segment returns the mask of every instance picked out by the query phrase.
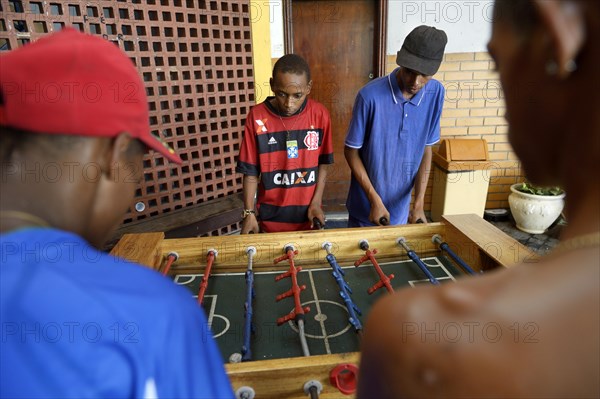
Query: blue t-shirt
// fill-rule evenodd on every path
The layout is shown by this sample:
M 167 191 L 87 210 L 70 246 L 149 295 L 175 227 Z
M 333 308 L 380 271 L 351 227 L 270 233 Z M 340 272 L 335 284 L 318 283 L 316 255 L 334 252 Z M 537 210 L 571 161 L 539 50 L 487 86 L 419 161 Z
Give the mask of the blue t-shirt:
M 204 315 L 188 291 L 154 271 L 98 251 L 74 234 L 52 229 L 24 229 L 0 235 L 0 321 L 1 329 L 0 372 L 0 397 L 25 398 L 232 398 L 233 392 L 217 348 Z
M 403 97 L 396 78 L 397 68 L 390 75 L 376 79 L 362 88 L 357 95 L 353 109 L 352 118 L 345 141 L 346 146 L 359 150 L 359 154 L 372 184 L 390 213 L 390 224 L 407 224 L 412 190 L 425 148 L 438 142 L 440 138 L 440 120 L 445 92 L 441 83 L 432 79 L 414 96 L 408 101 Z M 352 175 L 349 193 L 346 204 L 351 218 L 357 221 L 363 226 L 370 226 L 369 217 L 371 207 L 365 192 Z

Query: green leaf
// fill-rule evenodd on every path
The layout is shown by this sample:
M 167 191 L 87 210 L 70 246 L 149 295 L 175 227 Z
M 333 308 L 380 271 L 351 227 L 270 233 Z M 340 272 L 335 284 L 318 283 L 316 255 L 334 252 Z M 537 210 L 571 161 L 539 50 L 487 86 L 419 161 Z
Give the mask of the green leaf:
M 537 186 L 527 182 L 523 182 L 521 185 L 516 187 L 517 190 L 528 194 L 546 196 L 555 196 L 563 194 L 564 191 L 559 187 L 556 186 L 550 187 Z

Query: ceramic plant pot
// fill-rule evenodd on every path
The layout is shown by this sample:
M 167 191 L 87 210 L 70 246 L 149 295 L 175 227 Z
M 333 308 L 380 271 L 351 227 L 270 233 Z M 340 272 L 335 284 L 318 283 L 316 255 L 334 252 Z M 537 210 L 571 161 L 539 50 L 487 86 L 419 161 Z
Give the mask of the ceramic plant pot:
M 519 230 L 532 234 L 542 234 L 559 216 L 563 210 L 565 193 L 556 196 L 536 195 L 521 192 L 516 189 L 521 183 L 511 185 L 511 193 L 508 198 L 511 212 Z

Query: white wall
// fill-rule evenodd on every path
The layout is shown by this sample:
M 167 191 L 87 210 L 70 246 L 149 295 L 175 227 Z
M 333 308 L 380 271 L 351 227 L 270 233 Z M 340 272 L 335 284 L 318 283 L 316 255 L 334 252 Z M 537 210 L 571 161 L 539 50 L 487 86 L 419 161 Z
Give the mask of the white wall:
M 283 12 L 282 1 L 275 1 L 271 0 L 269 3 L 270 11 L 271 47 L 271 58 L 279 58 L 284 55 L 284 45 L 283 22 Z
M 486 46 L 491 34 L 491 26 L 493 7 L 493 1 L 489 0 L 477 1 L 461 1 L 439 0 L 416 1 L 408 0 L 390 0 L 388 10 L 387 55 L 395 54 L 401 47 L 405 37 L 411 30 L 420 25 L 434 26 L 445 31 L 448 37 L 448 42 L 445 53 L 470 52 L 481 52 L 486 51 Z
M 424 25 L 434 26 L 445 31 L 448 37 L 446 53 L 467 52 L 479 52 L 486 51 L 486 46 L 491 34 L 491 25 L 493 6 L 493 0 L 469 1 L 434 0 L 423 0 L 419 1 L 407 0 L 389 0 L 388 14 L 387 55 L 393 55 L 400 49 L 406 35 L 417 26 Z M 284 53 L 283 22 L 283 9 L 281 0 L 271 0 L 264 4 L 270 8 L 271 48 L 271 58 L 280 58 Z

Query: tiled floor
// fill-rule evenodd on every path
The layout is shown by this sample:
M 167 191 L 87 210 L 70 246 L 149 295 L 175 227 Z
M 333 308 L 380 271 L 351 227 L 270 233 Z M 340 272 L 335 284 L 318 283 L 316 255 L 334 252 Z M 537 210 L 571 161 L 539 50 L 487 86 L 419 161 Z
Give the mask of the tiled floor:
M 543 234 L 531 234 L 523 232 L 516 228 L 515 223 L 509 215 L 509 221 L 490 222 L 501 230 L 532 250 L 541 255 L 545 254 L 558 244 L 558 238 L 564 222 L 560 219 Z M 326 229 L 342 228 L 347 226 L 347 214 L 343 213 L 333 213 L 327 215 Z
M 526 233 L 517 229 L 512 219 L 510 221 L 496 222 L 492 223 L 501 230 L 532 250 L 541 255 L 546 253 L 553 249 L 559 242 L 558 238 L 563 226 L 561 219 L 558 221 L 545 232 L 545 234 L 532 234 Z

